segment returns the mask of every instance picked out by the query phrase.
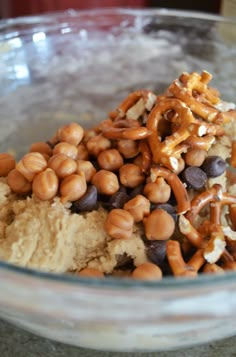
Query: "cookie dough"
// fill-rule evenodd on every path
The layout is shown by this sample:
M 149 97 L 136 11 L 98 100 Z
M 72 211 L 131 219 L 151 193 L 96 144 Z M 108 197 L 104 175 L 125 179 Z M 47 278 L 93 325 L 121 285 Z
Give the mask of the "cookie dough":
M 0 182 L 0 217 L 1 221 L 0 230 L 0 259 L 22 266 L 53 272 L 67 272 L 80 270 L 86 267 L 93 267 L 105 273 L 111 273 L 117 265 L 121 257 L 125 255 L 133 259 L 135 266 L 147 261 L 144 244 L 141 238 L 141 228 L 135 225 L 132 236 L 129 240 L 114 240 L 105 233 L 104 228 L 104 222 L 108 213 L 103 208 L 90 212 L 78 215 L 71 213 L 68 207 L 60 202 L 59 198 L 55 198 L 52 202 L 40 200 L 34 196 L 21 199 L 12 193 L 8 185 L 4 182 Z

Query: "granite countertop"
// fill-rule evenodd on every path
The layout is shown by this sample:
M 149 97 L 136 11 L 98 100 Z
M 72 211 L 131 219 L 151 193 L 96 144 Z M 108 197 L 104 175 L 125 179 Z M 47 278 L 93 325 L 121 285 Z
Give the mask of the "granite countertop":
M 151 353 L 120 353 L 95 351 L 91 350 L 73 347 L 50 341 L 46 339 L 38 337 L 15 327 L 7 323 L 0 320 L 0 357 L 58 357 L 107 357 L 180 357 L 236 357 L 236 337 L 229 338 L 224 340 L 192 348 L 189 348 L 171 352 Z

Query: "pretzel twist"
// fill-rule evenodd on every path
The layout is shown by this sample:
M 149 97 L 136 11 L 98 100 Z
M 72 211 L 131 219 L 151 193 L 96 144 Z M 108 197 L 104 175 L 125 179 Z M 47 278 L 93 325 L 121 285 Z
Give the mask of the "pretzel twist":
M 176 149 L 177 145 L 181 143 L 188 138 L 191 134 L 189 130 L 190 124 L 194 122 L 194 118 L 190 110 L 184 103 L 177 99 L 166 98 L 166 99 L 156 104 L 156 105 L 149 115 L 146 126 L 152 134 L 148 138 L 149 145 L 152 152 L 153 158 L 153 162 L 157 164 L 162 164 L 170 169 L 177 169 L 178 163 L 177 161 L 178 157 L 175 157 L 173 153 Z M 172 135 L 168 136 L 162 141 L 159 135 L 158 128 L 159 123 L 163 117 L 164 114 L 171 110 L 175 111 L 182 120 L 180 125 L 177 131 L 175 131 Z

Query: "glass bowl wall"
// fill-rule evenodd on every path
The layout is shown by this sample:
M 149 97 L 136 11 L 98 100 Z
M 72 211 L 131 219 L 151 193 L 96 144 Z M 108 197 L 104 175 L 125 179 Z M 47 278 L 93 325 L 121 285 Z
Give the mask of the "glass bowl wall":
M 71 11 L 35 17 L 21 18 L 0 22 L 0 152 L 10 150 L 22 155 L 31 143 L 49 138 L 58 126 L 71 121 L 76 121 L 88 127 L 100 120 L 105 119 L 108 111 L 113 110 L 128 93 L 139 88 L 147 88 L 160 93 L 177 77 L 183 72 L 208 70 L 214 76 L 212 84 L 220 90 L 225 100 L 236 102 L 236 22 L 216 16 L 195 13 L 161 10 L 139 10 L 105 9 L 80 12 Z M 236 334 L 236 274 L 228 273 L 223 276 L 201 276 L 194 280 L 167 278 L 157 283 L 145 283 L 119 279 L 88 280 L 68 275 L 56 275 L 19 268 L 2 262 L 0 266 L 1 293 L 0 298 L 0 317 L 40 335 L 59 341 L 80 346 L 113 351 L 152 351 L 165 350 L 207 342 Z

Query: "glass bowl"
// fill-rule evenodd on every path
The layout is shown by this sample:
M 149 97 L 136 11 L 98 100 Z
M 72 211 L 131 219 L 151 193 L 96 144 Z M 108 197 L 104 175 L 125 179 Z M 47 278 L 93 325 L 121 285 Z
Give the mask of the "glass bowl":
M 160 10 L 103 9 L 80 12 L 70 11 L 35 17 L 19 18 L 0 22 L 0 105 L 1 109 L 0 132 L 0 152 L 10 150 L 22 155 L 31 143 L 50 137 L 57 127 L 64 123 L 76 120 L 87 127 L 106 117 L 106 113 L 114 108 L 127 94 L 136 89 L 145 88 L 161 92 L 183 71 L 198 71 L 207 70 L 214 75 L 213 84 L 221 91 L 223 99 L 236 102 L 236 21 L 207 14 Z M 159 282 L 140 282 L 119 278 L 111 278 L 102 280 L 81 278 L 70 275 L 51 274 L 18 267 L 2 262 L 0 266 L 1 291 L 0 296 L 0 317 L 41 336 L 69 344 L 103 350 L 122 351 L 155 351 L 166 350 L 208 342 L 236 334 L 236 273 L 227 273 L 222 276 L 203 275 L 191 280 L 182 278 L 166 278 Z

